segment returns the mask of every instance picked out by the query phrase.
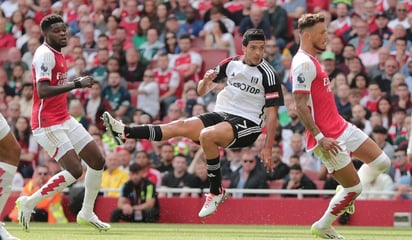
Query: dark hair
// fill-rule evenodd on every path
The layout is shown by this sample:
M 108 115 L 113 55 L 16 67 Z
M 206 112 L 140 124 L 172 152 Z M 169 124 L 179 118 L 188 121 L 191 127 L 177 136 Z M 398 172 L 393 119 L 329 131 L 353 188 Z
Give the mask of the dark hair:
M 305 14 L 298 19 L 298 29 L 300 33 L 304 31 L 305 29 L 310 28 L 317 24 L 317 23 L 321 23 L 325 22 L 325 17 L 323 14 L 319 13 L 315 14 Z
M 290 170 L 297 170 L 302 172 L 302 169 L 300 164 L 293 164 L 290 168 Z
M 40 24 L 42 31 L 44 32 L 48 31 L 51 25 L 57 23 L 64 23 L 64 22 L 63 18 L 59 15 L 55 14 L 51 14 L 43 18 Z
M 119 18 L 117 16 L 113 15 L 109 15 L 105 17 L 104 20 L 107 25 L 108 20 L 111 18 L 113 18 L 117 23 L 118 24 L 121 22 Z
M 182 34 L 179 38 L 179 40 L 185 39 L 189 39 L 191 42 L 191 35 L 186 33 L 184 34 Z
M 132 173 L 137 173 L 143 169 L 142 166 L 141 166 L 137 163 L 132 163 L 129 167 L 129 172 Z
M 250 41 L 257 41 L 255 40 L 261 41 L 265 41 L 265 37 L 264 33 L 262 29 L 258 29 L 252 28 L 253 29 L 249 29 L 244 33 L 242 43 L 243 46 L 247 46 L 248 45 Z
M 228 33 L 227 27 L 225 25 L 221 20 L 217 20 L 217 22 L 219 26 L 220 31 L 223 33 Z
M 372 131 L 373 133 L 384 134 L 386 135 L 388 132 L 388 130 L 384 127 L 380 125 L 376 125 L 378 126 L 373 127 Z
M 353 79 L 350 85 L 350 88 L 357 88 L 356 83 L 357 76 L 358 77 L 364 77 L 366 83 L 365 86 L 366 84 L 365 88 L 367 88 L 369 85 L 369 80 L 370 82 L 368 75 L 363 72 L 359 72 L 361 73 L 356 74 Z
M 392 105 L 392 101 L 390 97 L 386 96 L 384 96 L 380 98 L 377 102 L 377 111 L 379 114 L 383 114 L 382 113 L 379 108 L 379 105 L 381 101 L 385 101 L 385 100 L 389 103 L 390 107 L 388 114 L 388 125 L 389 127 L 392 123 L 392 118 L 394 110 Z M 371 82 L 370 84 L 372 84 Z

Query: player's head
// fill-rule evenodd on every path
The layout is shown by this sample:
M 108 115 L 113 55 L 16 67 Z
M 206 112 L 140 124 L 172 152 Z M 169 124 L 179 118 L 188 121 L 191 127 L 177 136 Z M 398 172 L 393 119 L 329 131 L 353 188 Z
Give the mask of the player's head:
M 262 29 L 249 29 L 244 33 L 242 43 L 242 49 L 245 56 L 245 63 L 249 65 L 257 65 L 262 61 L 264 53 L 265 43 L 265 37 L 264 33 Z
M 60 15 L 54 14 L 52 14 L 45 17 L 44 17 L 40 24 L 43 34 L 47 43 L 54 48 L 58 49 L 59 50 L 67 45 L 67 27 L 64 21 Z
M 327 32 L 325 21 L 325 16 L 320 13 L 315 14 L 305 14 L 299 18 L 297 26 L 302 42 L 305 47 L 310 47 L 314 48 L 319 51 L 325 51 L 328 37 Z M 310 44 L 313 46 L 305 46 L 305 44 Z

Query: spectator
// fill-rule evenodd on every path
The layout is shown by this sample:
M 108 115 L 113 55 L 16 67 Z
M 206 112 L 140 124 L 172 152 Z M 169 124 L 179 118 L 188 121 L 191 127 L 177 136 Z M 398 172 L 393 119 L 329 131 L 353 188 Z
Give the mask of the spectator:
M 95 124 L 98 128 L 99 129 L 103 131 L 105 129 L 103 123 L 103 122 L 100 118 L 100 117 L 104 111 L 108 111 L 111 112 L 112 110 L 109 101 L 101 96 L 101 85 L 99 82 L 95 82 L 91 88 L 90 89 L 88 97 L 84 105 L 84 109 L 87 117 L 90 121 L 90 123 Z
M 283 4 L 283 8 L 287 11 L 288 15 L 288 17 L 295 19 L 297 19 L 307 11 L 306 6 L 306 1 L 304 0 L 290 0 Z
M 354 45 L 350 44 L 346 44 L 343 48 L 342 54 L 343 60 L 343 62 L 336 66 L 336 68 L 347 75 L 349 73 L 349 69 L 348 66 L 351 59 L 356 56 L 356 50 Z
M 31 7 L 35 10 L 34 20 L 36 24 L 40 24 L 41 20 L 46 16 L 51 14 L 52 13 L 51 8 L 52 3 L 51 0 L 39 0 L 38 3 L 38 5 L 33 4 Z
M 159 99 L 159 86 L 156 80 L 155 75 L 152 69 L 146 69 L 143 78 L 143 82 L 139 86 L 137 92 L 138 96 L 137 97 L 137 109 L 142 111 L 148 114 L 153 120 L 158 116 L 160 108 Z
M 324 51 L 321 55 L 321 62 L 323 66 L 325 71 L 327 72 L 330 79 L 334 79 L 336 76 L 336 75 L 341 71 L 336 68 L 336 57 L 334 53 L 330 51 Z
M 204 19 L 205 24 L 202 31 L 199 34 L 200 37 L 203 37 L 209 32 L 213 29 L 213 23 L 218 20 L 222 21 L 226 27 L 229 33 L 233 33 L 234 31 L 235 25 L 234 21 L 225 15 L 223 8 L 215 7 L 214 7 L 210 9 L 210 20 L 205 21 L 207 20 Z
M 294 133 L 304 134 L 305 129 L 297 114 L 296 110 L 295 105 L 294 103 L 290 103 L 287 107 L 287 109 L 288 117 L 289 117 L 291 121 L 282 128 L 285 129 L 289 129 Z
M 119 168 L 120 163 L 120 159 L 119 158 L 115 152 L 108 152 L 105 159 L 106 161 L 106 165 L 105 163 L 106 168 L 103 173 L 102 177 L 102 181 L 100 187 L 101 188 L 106 190 L 110 189 L 110 191 L 105 192 L 105 196 L 110 197 L 119 197 L 120 195 L 120 191 L 119 191 L 123 185 L 123 184 L 127 182 L 129 178 L 128 173 Z
M 240 148 L 234 148 L 230 149 L 225 149 L 226 157 L 222 160 L 221 164 L 222 174 L 222 179 L 231 179 L 236 173 L 237 175 L 242 166 L 242 157 L 241 159 L 242 153 L 242 149 Z
M 375 18 L 377 29 L 370 34 L 378 34 L 381 39 L 382 42 L 389 40 L 389 39 L 392 34 L 392 30 L 388 28 L 389 19 L 388 15 L 384 12 L 378 12 Z
M 131 164 L 131 153 L 126 149 L 122 146 L 120 146 L 115 149 L 117 155 L 119 159 L 119 163 L 118 165 L 120 169 L 128 173 L 129 172 L 129 168 Z
M 368 135 L 371 134 L 372 130 L 369 120 L 366 119 L 366 112 L 364 108 L 364 107 L 359 104 L 351 107 L 351 116 L 352 114 L 351 122 L 357 125 L 357 123 L 361 123 L 364 126 L 362 130 Z
M 398 24 L 400 24 L 406 29 L 408 29 L 410 26 L 407 18 L 408 12 L 408 7 L 406 2 L 404 2 L 398 1 L 398 3 L 396 5 L 396 18 L 390 21 L 389 20 L 388 26 L 390 29 L 394 29 Z
M 370 34 L 369 37 L 369 44 L 368 42 L 369 48 L 370 49 L 360 54 L 359 53 L 359 57 L 362 61 L 362 62 L 366 69 L 368 69 L 373 66 L 379 64 L 379 59 L 378 54 L 379 56 L 379 50 L 382 45 L 382 41 L 379 35 L 377 34 Z
M 172 145 L 168 143 L 164 143 L 160 145 L 160 154 L 159 159 L 155 165 L 157 170 L 158 170 L 164 175 L 168 172 L 173 170 L 172 162 L 174 157 L 174 150 Z
M 176 15 L 172 14 L 170 14 L 167 19 L 165 25 L 165 31 L 168 32 L 174 32 L 178 39 L 182 36 L 182 35 L 187 34 L 180 26 L 178 19 L 177 19 Z M 162 37 L 161 35 L 161 39 L 162 39 L 166 38 L 164 36 Z
M 7 1 L 3 1 L 0 6 L 0 8 L 3 12 L 5 17 L 8 19 L 10 19 L 13 13 L 18 10 L 18 1 L 16 0 L 11 0 Z
M 18 142 L 21 149 L 20 161 L 17 169 L 25 179 L 33 177 L 34 168 L 38 163 L 38 159 L 39 147 L 35 140 L 34 140 L 30 126 L 30 122 L 28 118 L 21 116 L 17 118 L 17 120 L 13 130 L 13 134 L 14 134 Z
M 234 174 L 231 178 L 231 182 L 229 188 L 246 189 L 269 189 L 266 181 L 264 169 L 257 163 L 257 159 L 254 156 L 253 152 L 249 148 L 242 151 L 241 161 L 242 165 L 241 169 Z M 250 196 L 266 196 L 261 194 L 253 194 L 247 193 L 234 193 L 234 197 L 238 198 Z
M 342 2 L 338 2 L 336 5 L 336 19 L 332 21 L 330 25 L 329 26 L 329 31 L 332 31 L 338 37 L 342 37 L 343 33 L 347 30 L 351 28 L 351 20 L 348 14 L 349 12 L 349 7 L 346 3 Z
M 398 183 L 401 181 L 401 177 L 404 176 L 409 176 L 409 178 L 412 174 L 412 164 L 408 162 L 407 149 L 407 148 L 406 144 L 404 144 L 395 149 L 394 156 L 391 167 L 386 172 L 390 175 L 394 182 Z
M 315 183 L 304 174 L 300 165 L 299 164 L 295 164 L 290 167 L 289 175 L 289 179 L 283 184 L 282 189 L 294 190 L 299 189 L 317 189 Z M 297 197 L 296 194 L 282 194 L 282 197 Z M 318 195 L 316 194 L 308 195 L 310 194 L 306 194 L 302 196 L 305 197 L 318 197 Z
M 143 81 L 144 70 L 145 71 L 147 67 L 147 65 L 146 64 L 140 61 L 140 55 L 138 51 L 134 48 L 130 48 L 126 50 L 126 54 L 125 56 L 126 60 L 126 64 L 122 64 L 120 68 L 120 72 L 122 77 L 129 83 L 139 82 Z
M 349 86 L 346 84 L 342 84 L 337 87 L 337 90 L 335 98 L 336 106 L 340 115 L 346 119 L 348 121 L 350 120 L 351 116 L 351 105 L 349 99 Z
M 22 61 L 22 57 L 21 53 L 19 49 L 15 47 L 8 47 L 8 60 L 4 63 L 2 68 L 6 70 L 8 78 L 8 79 L 12 79 L 13 77 L 13 72 L 15 67 L 19 65 L 21 65 L 25 71 L 29 69 L 27 65 Z M 16 86 L 11 83 L 10 84 L 11 87 L 15 87 Z
M 295 133 L 291 136 L 289 146 L 285 146 L 284 149 L 283 162 L 288 163 L 289 166 L 293 165 L 291 163 L 290 165 L 289 160 L 290 156 L 295 155 L 299 157 L 300 159 L 300 166 L 303 170 L 318 171 L 320 170 L 320 161 L 311 154 L 313 153 L 306 152 L 304 148 L 303 143 L 304 140 L 302 135 L 298 133 Z
M 394 189 L 395 190 L 395 194 L 394 199 L 412 199 L 412 177 L 408 175 L 407 176 L 403 176 L 397 181 L 396 181 Z
M 231 12 L 231 16 L 230 17 L 234 22 L 237 27 L 240 23 L 243 18 L 247 18 L 250 14 L 251 8 L 254 2 L 253 0 L 241 0 L 239 1 L 231 1 L 224 4 L 224 7 Z
M 168 16 L 168 9 L 165 3 L 161 3 L 157 5 L 156 10 L 156 16 L 153 20 L 152 18 L 152 26 L 156 28 L 159 32 L 159 40 L 162 40 L 166 30 L 166 23 Z
M 392 125 L 393 119 L 393 111 L 392 102 L 389 96 L 384 96 L 379 99 L 377 103 L 377 113 L 379 113 L 382 119 L 382 126 L 388 129 Z
M 158 36 L 159 36 L 157 28 L 151 27 L 147 30 L 147 40 L 145 43 L 141 44 L 139 48 L 138 49 L 140 53 L 139 55 L 142 56 L 142 61 L 148 63 L 152 62 L 154 58 L 160 51 L 160 50 L 164 48 L 164 44 L 158 40 Z
M 368 88 L 370 80 L 366 74 L 367 73 L 362 72 L 357 74 L 353 77 L 352 83 L 351 81 L 350 88 L 353 89 L 358 89 L 360 92 L 362 97 L 366 96 L 368 93 Z
M 280 145 L 276 144 L 272 147 L 272 155 L 273 167 L 271 171 L 266 173 L 266 180 L 270 181 L 282 179 L 286 179 L 289 173 L 289 166 L 286 164 L 282 162 L 282 149 Z
M 145 151 L 138 151 L 136 154 L 136 163 L 140 165 L 145 172 L 144 177 L 152 182 L 156 187 L 160 187 L 162 183 L 162 176 L 160 172 L 160 171 L 151 167 L 151 160 L 149 154 Z
M 361 73 L 365 73 L 365 69 L 361 59 L 357 56 L 355 56 L 348 60 L 348 67 L 349 73 L 348 71 L 347 76 L 348 84 L 350 85 L 353 79 L 357 74 Z
M 158 68 L 154 69 L 155 78 L 159 86 L 159 91 L 160 113 L 160 120 L 167 114 L 167 110 L 172 103 L 177 99 L 181 97 L 182 86 L 181 86 L 179 73 L 171 68 L 169 66 L 169 58 L 168 54 L 164 53 L 160 53 L 157 60 L 157 64 Z
M 267 19 L 267 20 L 270 25 L 271 32 L 271 36 L 273 36 L 274 35 L 276 39 L 276 43 L 279 44 L 281 50 L 286 44 L 286 42 L 290 36 L 289 35 L 290 29 L 288 29 L 288 18 L 286 10 L 280 5 L 277 4 L 277 0 L 268 0 L 266 2 L 267 4 L 267 8 L 263 11 L 264 15 L 264 18 Z
M 136 31 L 134 35 L 132 40 L 133 44 L 136 49 L 140 49 L 141 46 L 146 42 L 147 42 L 147 34 L 148 30 L 152 27 L 152 24 L 150 18 L 147 16 L 143 16 L 138 23 L 138 26 Z
M 373 81 L 376 81 L 379 85 L 380 88 L 382 92 L 389 96 L 390 95 L 391 85 L 392 80 L 394 75 L 398 72 L 398 64 L 396 60 L 391 57 L 386 60 L 384 67 L 384 70 L 383 74 L 374 78 Z
M 395 143 L 397 139 L 403 137 L 407 138 L 408 132 L 404 125 L 404 123 L 406 116 L 406 110 L 403 108 L 395 108 L 393 112 L 393 120 L 388 130 L 388 134 L 392 141 Z
M 86 116 L 83 106 L 82 102 L 78 99 L 72 99 L 71 101 L 70 99 L 68 110 L 70 115 L 80 123 L 86 130 L 89 128 L 89 124 L 90 124 L 89 120 Z
M 251 8 L 250 13 L 248 17 L 243 18 L 239 25 L 238 31 L 242 36 L 248 29 L 253 28 L 263 29 L 266 39 L 270 39 L 272 35 L 271 34 L 271 27 L 269 21 L 268 23 L 268 19 L 264 18 L 264 14 L 262 9 L 258 6 L 254 5 Z
M 374 78 L 383 74 L 384 73 L 385 63 L 388 58 L 390 55 L 389 49 L 385 48 L 386 47 L 381 47 L 378 51 L 378 60 L 379 58 L 378 64 L 376 64 L 373 66 L 369 67 L 368 71 L 368 75 L 370 79 L 374 79 Z
M 127 38 L 130 39 L 135 35 L 137 30 L 139 30 L 141 25 L 138 23 L 142 20 L 139 16 L 138 11 L 138 1 L 134 0 L 126 0 L 124 4 L 125 11 L 127 14 L 126 16 L 118 17 L 122 20 L 121 21 L 118 26 L 121 26 L 126 30 Z
M 268 39 L 267 41 L 266 39 L 265 50 L 265 54 L 264 58 L 279 72 L 281 72 L 283 71 L 283 67 L 281 63 L 281 56 L 282 56 L 280 48 L 278 44 L 277 45 L 277 40 L 273 39 Z M 290 86 L 290 81 L 288 81 L 289 83 Z
M 205 34 L 204 44 L 205 48 L 210 49 L 227 49 L 229 54 L 229 56 L 235 56 L 236 54 L 234 39 L 232 34 L 228 32 L 227 28 L 226 27 L 222 21 L 218 20 L 214 22 L 213 27 L 211 31 Z
M 202 63 L 202 59 L 199 53 L 191 50 L 191 40 L 190 35 L 186 34 L 180 37 L 178 42 L 180 50 L 180 52 L 175 59 L 174 62 L 175 69 L 181 74 L 185 81 L 192 79 L 196 81 L 196 82 L 200 80 L 199 74 Z
M 408 86 L 407 84 L 403 82 L 404 83 L 399 83 L 395 91 L 394 97 L 396 97 L 396 99 L 393 104 L 393 107 L 396 108 L 402 108 L 406 110 L 407 111 L 412 108 L 412 103 L 410 97 L 410 91 L 408 90 Z
M 126 88 L 120 85 L 121 83 L 121 75 L 117 72 L 111 72 L 108 76 L 108 86 L 103 89 L 102 94 L 103 97 L 108 100 L 114 113 L 116 117 L 120 119 L 124 118 L 130 122 L 131 101 L 130 96 Z
M 177 154 L 173 159 L 172 163 L 173 169 L 169 171 L 163 176 L 162 181 L 162 187 L 169 188 L 192 188 L 196 182 L 195 177 L 191 174 L 187 172 L 188 167 L 188 163 L 185 155 Z M 188 196 L 188 193 L 183 192 L 181 193 L 174 193 L 171 195 L 176 196 L 184 197 Z M 159 193 L 159 197 L 165 197 L 169 196 L 164 192 Z
M 185 32 L 191 35 L 192 38 L 196 38 L 199 37 L 199 32 L 203 29 L 204 23 L 202 19 L 201 20 L 197 10 L 192 7 L 189 5 L 183 9 L 185 17 L 185 22 L 179 26 Z
M 23 84 L 20 93 L 19 103 L 20 105 L 20 110 L 21 116 L 25 117 L 30 119 L 31 117 L 32 108 L 33 102 L 33 85 L 31 82 L 27 82 Z
M 34 211 L 32 215 L 32 221 L 54 223 L 69 223 L 64 213 L 62 203 L 62 193 L 58 192 L 53 195 L 46 198 L 41 201 L 35 206 Z M 43 165 L 38 165 L 36 169 L 31 180 L 26 183 L 20 196 L 25 196 L 30 195 L 36 191 L 42 186 L 46 184 L 50 177 L 50 172 L 47 166 Z M 8 216 L 12 221 L 17 222 L 19 217 L 17 215 L 18 213 L 16 206 Z
M 144 177 L 145 171 L 139 164 L 135 163 L 130 166 L 129 180 L 123 186 L 121 190 L 121 194 L 118 200 L 118 207 L 112 212 L 110 222 L 117 222 L 121 221 L 134 222 L 157 222 L 159 218 L 159 205 L 156 194 L 156 188 L 154 184 Z
M 22 57 L 22 61 L 26 66 L 30 66 L 34 55 L 35 50 L 41 45 L 40 40 L 37 38 L 31 38 L 27 41 L 27 45 L 28 51 L 25 52 Z

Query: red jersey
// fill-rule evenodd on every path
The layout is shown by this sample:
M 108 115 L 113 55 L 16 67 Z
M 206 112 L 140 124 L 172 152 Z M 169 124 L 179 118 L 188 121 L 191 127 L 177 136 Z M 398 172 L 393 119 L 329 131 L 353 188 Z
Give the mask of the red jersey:
M 348 123 L 340 115 L 337 110 L 332 89 L 331 91 L 330 81 L 327 73 L 316 58 L 301 50 L 294 56 L 292 63 L 291 79 L 293 86 L 293 93 L 305 93 L 310 95 L 307 105 L 316 124 L 320 130 L 326 137 L 337 138 L 341 135 L 346 128 Z M 317 144 L 315 139 L 308 130 L 306 130 L 307 150 L 312 150 Z
M 175 96 L 178 98 L 181 98 L 183 88 L 179 86 L 183 85 L 181 84 L 180 83 L 180 78 L 179 74 L 175 71 L 170 69 L 168 69 L 165 71 L 161 71 L 160 67 L 154 71 L 155 77 L 159 87 L 159 96 L 162 96 L 167 93 L 170 89 L 171 88 L 176 88 Z
M 199 73 L 202 63 L 202 59 L 199 53 L 192 51 L 189 52 L 184 54 L 184 53 L 179 54 L 175 59 L 174 65 L 176 70 L 182 75 L 191 68 L 191 64 L 195 64 L 198 66 L 196 71 L 192 76 L 188 77 L 188 79 L 192 79 L 196 81 L 197 83 L 200 79 Z
M 38 83 L 41 81 L 49 81 L 51 86 L 63 85 L 67 83 L 67 69 L 66 60 L 63 54 L 55 50 L 45 43 L 38 47 L 33 57 L 32 70 L 34 91 L 33 98 L 33 105 L 31 123 L 32 129 L 42 128 L 63 123 L 65 121 L 70 118 L 67 106 L 67 94 L 65 93 L 52 97 L 40 99 L 37 93 Z

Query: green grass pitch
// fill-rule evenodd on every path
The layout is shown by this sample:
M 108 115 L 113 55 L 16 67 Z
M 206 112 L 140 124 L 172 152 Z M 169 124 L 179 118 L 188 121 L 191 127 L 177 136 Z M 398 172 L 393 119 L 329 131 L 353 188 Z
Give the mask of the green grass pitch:
M 66 224 L 58 224 L 54 225 L 42 223 L 30 223 L 31 228 L 29 233 L 23 232 L 20 226 L 15 223 L 6 223 L 7 229 L 15 236 L 23 240 L 93 240 L 152 240 L 270 240 L 296 240 L 315 239 L 309 232 L 309 226 L 304 226 L 244 225 L 213 225 L 201 224 L 197 225 L 179 224 L 130 224 L 126 223 L 118 224 L 112 224 L 112 229 L 107 232 L 99 232 L 89 227 L 78 225 L 74 223 Z M 345 239 L 356 240 L 412 240 L 412 228 L 372 227 L 358 227 L 336 226 L 339 233 L 345 236 Z

